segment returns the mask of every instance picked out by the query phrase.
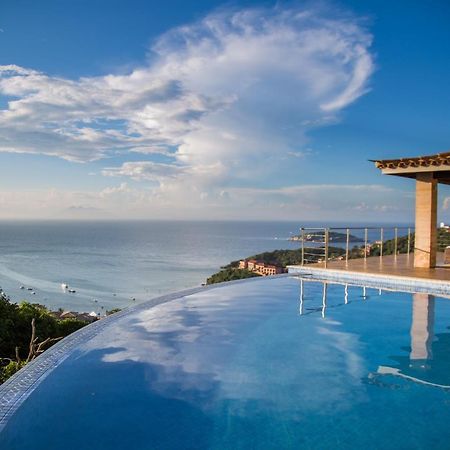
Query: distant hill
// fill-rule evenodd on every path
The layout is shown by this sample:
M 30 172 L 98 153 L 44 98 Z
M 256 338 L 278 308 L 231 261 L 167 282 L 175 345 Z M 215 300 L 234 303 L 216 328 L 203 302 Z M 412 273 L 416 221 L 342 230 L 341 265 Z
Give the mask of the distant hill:
M 252 259 L 284 268 L 288 265 L 301 264 L 302 253 L 302 249 L 296 249 L 294 250 L 276 250 L 262 253 L 247 257 L 246 260 Z M 316 262 L 323 257 L 324 250 L 321 248 L 314 247 L 316 248 L 309 248 L 305 249 L 306 255 L 312 262 Z M 329 257 L 336 257 L 345 254 L 345 249 L 334 247 L 329 247 Z M 224 268 L 235 268 L 239 266 L 239 261 L 233 261 Z
M 228 267 L 223 269 L 209 277 L 206 281 L 207 285 L 219 283 L 227 281 L 231 281 L 235 280 L 255 277 L 259 277 L 260 275 L 254 272 L 249 271 L 246 269 L 241 269 Z
M 258 254 L 244 258 L 248 260 L 252 259 L 276 266 L 285 268 L 288 265 L 301 264 L 302 254 L 301 248 L 294 250 L 277 250 Z M 233 261 L 218 272 L 209 277 L 206 282 L 208 285 L 221 282 L 253 277 L 260 275 L 245 269 L 239 269 L 239 261 Z M 311 262 L 316 262 L 322 258 L 323 258 L 323 249 L 315 248 L 307 248 L 306 252 L 311 254 L 306 255 Z M 329 257 L 336 257 L 344 255 L 346 250 L 339 248 L 333 247 L 329 247 Z

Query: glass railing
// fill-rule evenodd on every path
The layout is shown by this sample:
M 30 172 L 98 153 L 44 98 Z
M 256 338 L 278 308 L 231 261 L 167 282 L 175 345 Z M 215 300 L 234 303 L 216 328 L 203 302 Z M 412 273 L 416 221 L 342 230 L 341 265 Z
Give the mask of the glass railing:
M 378 256 L 382 258 L 386 255 L 392 255 L 396 258 L 399 253 L 409 254 L 414 251 L 414 227 L 375 227 L 301 227 L 299 235 L 290 238 L 301 242 L 301 265 L 313 263 L 323 263 L 326 268 L 329 261 L 337 260 L 343 261 L 347 264 L 350 259 L 359 258 L 365 259 L 369 256 Z

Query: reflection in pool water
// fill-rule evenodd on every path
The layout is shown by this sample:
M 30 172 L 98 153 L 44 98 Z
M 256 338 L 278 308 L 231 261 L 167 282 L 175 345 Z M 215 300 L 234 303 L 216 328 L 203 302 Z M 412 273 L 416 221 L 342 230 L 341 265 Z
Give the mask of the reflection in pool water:
M 281 277 L 219 286 L 125 315 L 79 347 L 41 383 L 16 412 L 0 434 L 0 447 L 13 449 L 90 448 L 102 449 L 193 448 L 277 448 L 448 448 L 450 411 L 449 373 L 450 342 L 447 328 L 450 324 L 450 302 L 445 299 L 391 292 L 325 283 L 292 277 Z
M 450 389 L 450 333 L 446 332 L 435 335 L 434 330 L 435 308 L 435 301 L 434 296 L 428 294 L 417 293 L 413 295 L 412 309 L 413 307 L 410 336 L 411 334 L 411 340 L 409 357 L 404 355 L 391 357 L 397 364 L 393 366 L 380 366 L 377 371 L 377 374 L 385 375 L 388 374 L 406 378 L 414 382 L 445 389 Z M 372 379 L 376 377 L 375 374 L 371 374 Z

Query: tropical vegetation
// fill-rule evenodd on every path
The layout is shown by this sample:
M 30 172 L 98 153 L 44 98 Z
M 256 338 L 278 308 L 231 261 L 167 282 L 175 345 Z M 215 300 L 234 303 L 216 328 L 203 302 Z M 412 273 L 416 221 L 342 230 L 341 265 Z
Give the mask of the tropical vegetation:
M 4 292 L 0 290 L 0 384 L 60 339 L 87 325 L 87 322 L 72 318 L 58 319 L 43 305 L 24 302 L 17 304 L 12 302 Z

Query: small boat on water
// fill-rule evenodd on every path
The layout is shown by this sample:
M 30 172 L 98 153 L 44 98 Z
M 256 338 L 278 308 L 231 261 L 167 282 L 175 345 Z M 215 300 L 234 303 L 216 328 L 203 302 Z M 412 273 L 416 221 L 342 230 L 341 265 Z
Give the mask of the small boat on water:
M 23 286 L 20 286 L 20 288 L 21 290 L 25 289 L 25 286 L 21 285 Z
M 76 290 L 72 289 L 68 289 L 68 292 L 71 293 L 76 293 Z
M 68 289 L 69 286 L 65 283 L 61 283 L 61 288 L 64 290 Z

